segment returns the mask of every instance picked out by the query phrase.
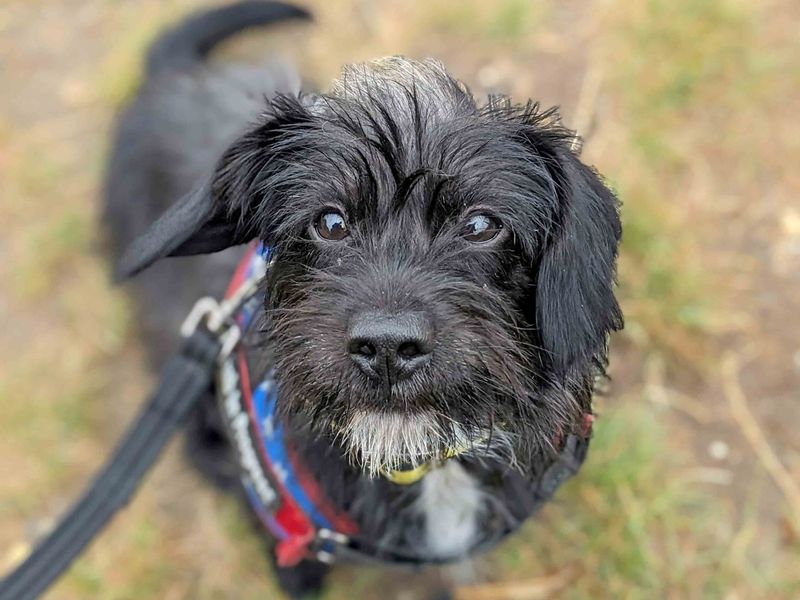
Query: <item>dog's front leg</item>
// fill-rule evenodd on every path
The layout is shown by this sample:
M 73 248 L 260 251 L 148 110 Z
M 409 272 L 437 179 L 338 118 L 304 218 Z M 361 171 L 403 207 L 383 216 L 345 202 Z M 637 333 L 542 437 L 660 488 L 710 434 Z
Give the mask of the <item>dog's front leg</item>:
M 283 567 L 278 565 L 274 552 L 270 552 L 274 571 L 281 589 L 293 600 L 306 600 L 317 597 L 322 590 L 326 575 L 330 571 L 330 567 L 320 562 L 304 560 L 292 567 Z

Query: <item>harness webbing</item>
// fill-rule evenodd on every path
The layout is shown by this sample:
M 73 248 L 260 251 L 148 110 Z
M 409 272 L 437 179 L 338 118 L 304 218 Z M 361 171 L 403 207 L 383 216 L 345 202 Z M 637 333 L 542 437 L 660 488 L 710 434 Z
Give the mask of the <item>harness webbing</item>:
M 258 365 L 258 358 L 250 355 L 254 345 L 246 340 L 256 312 L 263 302 L 263 294 L 257 294 L 241 305 L 233 317 L 243 336 L 232 355 L 221 364 L 219 378 L 220 409 L 242 466 L 241 479 L 248 501 L 264 527 L 277 541 L 275 549 L 278 565 L 291 566 L 304 559 L 332 558 L 331 543 L 320 539 L 319 532 L 328 531 L 337 536 L 346 536 L 356 533 L 358 529 L 354 522 L 330 503 L 287 439 L 284 425 L 277 415 L 278 388 L 271 369 L 252 371 L 249 358 Z M 262 274 L 269 259 L 269 249 L 262 244 L 252 244 L 237 268 L 226 293 L 226 298 L 237 294 L 238 290 Z M 245 428 L 243 421 L 245 414 L 249 422 Z
M 219 367 L 220 410 L 242 467 L 240 475 L 247 499 L 265 530 L 276 539 L 275 553 L 279 565 L 292 566 L 305 559 L 332 562 L 339 560 L 414 565 L 451 562 L 456 557 L 437 559 L 412 553 L 367 539 L 347 513 L 331 503 L 292 446 L 283 423 L 277 414 L 278 388 L 272 371 L 259 360 L 260 353 L 250 352 L 259 347 L 257 334 L 252 340 L 247 334 L 254 323 L 254 316 L 265 300 L 263 293 L 255 293 L 232 315 L 242 335 L 233 353 Z M 561 450 L 560 454 L 533 485 L 534 509 L 550 498 L 560 483 L 575 473 L 583 460 L 591 431 L 592 417 L 586 413 L 579 435 L 557 436 L 555 443 Z M 260 243 L 253 243 L 239 263 L 226 294 L 226 298 L 240 294 L 239 289 L 250 287 L 264 272 L 270 256 L 269 248 Z M 491 533 L 472 550 L 491 547 L 520 524 L 510 523 Z M 399 473 L 389 473 L 387 479 L 399 484 L 410 484 L 416 481 L 394 481 Z

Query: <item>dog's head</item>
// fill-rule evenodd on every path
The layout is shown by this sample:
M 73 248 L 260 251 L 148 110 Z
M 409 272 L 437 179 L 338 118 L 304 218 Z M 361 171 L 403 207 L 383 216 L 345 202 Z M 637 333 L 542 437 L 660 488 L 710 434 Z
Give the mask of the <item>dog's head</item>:
M 273 249 L 274 264 L 268 276 L 266 314 L 284 411 L 304 413 L 318 429 L 338 438 L 368 471 L 420 462 L 474 444 L 476 453 L 500 440 L 520 457 L 545 452 L 560 435 L 576 429 L 589 405 L 593 377 L 604 367 L 608 332 L 621 327 L 621 314 L 613 293 L 615 262 L 620 231 L 616 199 L 595 174 L 570 151 L 571 133 L 559 126 L 554 111 L 540 112 L 537 105 L 513 106 L 503 98 L 479 108 L 467 90 L 436 63 L 393 58 L 345 69 L 329 95 L 273 98 L 262 121 L 227 149 L 209 183 L 176 205 L 128 255 L 127 271 L 137 271 L 161 256 L 215 251 L 259 237 Z

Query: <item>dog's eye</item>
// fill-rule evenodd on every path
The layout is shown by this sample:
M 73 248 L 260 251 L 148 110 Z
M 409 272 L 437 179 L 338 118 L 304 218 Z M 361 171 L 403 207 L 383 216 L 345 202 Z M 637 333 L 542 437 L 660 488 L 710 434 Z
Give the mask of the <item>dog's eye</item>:
M 468 241 L 474 243 L 481 243 L 489 241 L 496 237 L 500 232 L 502 228 L 502 224 L 495 218 L 484 214 L 477 214 L 469 217 L 462 232 L 462 237 Z
M 318 235 L 325 240 L 334 241 L 340 241 L 349 235 L 349 230 L 345 219 L 343 215 L 337 211 L 329 210 L 319 216 L 315 224 L 315 229 Z

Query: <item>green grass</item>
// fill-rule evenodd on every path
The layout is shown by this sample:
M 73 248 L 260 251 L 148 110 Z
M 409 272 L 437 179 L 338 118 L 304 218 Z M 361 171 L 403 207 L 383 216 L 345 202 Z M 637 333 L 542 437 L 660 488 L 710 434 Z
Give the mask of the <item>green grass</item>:
M 753 42 L 753 17 L 745 5 L 725 0 L 711 0 L 707 2 L 648 0 L 641 17 L 634 16 L 621 27 L 621 42 L 630 50 L 617 68 L 623 88 L 627 92 L 629 108 L 642 125 L 661 125 L 674 124 L 697 108 L 699 101 L 720 100 L 716 94 L 747 88 L 751 73 L 749 66 L 753 53 L 748 50 Z M 670 128 L 662 127 L 660 133 L 671 133 Z
M 499 43 L 507 46 L 530 42 L 537 29 L 542 23 L 550 9 L 548 3 L 537 3 L 524 0 L 500 0 L 489 5 L 476 0 L 464 0 L 457 2 L 438 3 L 432 5 L 427 12 L 423 11 L 424 27 L 448 35 L 468 37 L 475 43 Z
M 717 111 L 734 114 L 742 100 L 742 91 L 755 87 L 746 65 L 754 60 L 748 46 L 753 37 L 752 16 L 745 6 L 725 0 L 703 2 L 650 0 L 618 18 L 619 34 L 611 45 L 609 59 L 614 61 L 612 84 L 627 132 L 627 147 L 620 150 L 626 157 L 614 179 L 623 203 L 624 230 L 620 274 L 620 289 L 626 309 L 629 335 L 638 336 L 644 346 L 659 348 L 675 355 L 693 349 L 690 340 L 705 332 L 715 311 L 717 282 L 704 264 L 690 219 L 682 210 L 687 199 L 702 205 L 714 199 L 685 197 L 694 179 L 694 162 L 706 160 L 704 153 L 717 137 L 713 129 L 691 126 L 704 121 L 711 106 Z
M 151 5 L 140 13 L 115 43 L 110 53 L 105 57 L 100 69 L 96 89 L 102 101 L 112 107 L 119 107 L 131 99 L 141 84 L 144 71 L 144 59 L 147 48 L 159 33 L 170 24 L 178 21 L 186 11 L 186 7 L 179 4 L 166 2 Z
M 626 334 L 650 351 L 659 350 L 670 356 L 694 351 L 690 342 L 702 336 L 715 309 L 713 287 L 702 266 L 702 257 L 698 257 L 691 237 L 687 236 L 680 223 L 658 197 L 653 197 L 648 185 L 633 181 L 631 186 L 619 186 L 619 192 L 622 202 L 623 238 L 619 268 L 619 293 L 626 316 Z
M 693 462 L 691 454 L 669 439 L 669 430 L 662 424 L 666 416 L 651 405 L 627 402 L 608 411 L 597 422 L 589 456 L 583 470 L 558 493 L 554 501 L 515 538 L 494 556 L 502 578 L 514 579 L 561 570 L 566 565 L 577 565 L 580 571 L 566 598 L 604 597 L 650 598 L 667 596 L 684 597 L 695 595 L 710 598 L 723 597 L 730 588 L 750 590 L 756 594 L 797 592 L 800 588 L 766 560 L 746 554 L 733 562 L 731 546 L 741 530 L 732 507 L 719 501 L 717 488 L 692 482 L 687 473 Z
M 497 12 L 487 21 L 486 32 L 491 37 L 504 40 L 517 39 L 530 33 L 536 12 L 534 3 L 523 0 L 504 0 L 500 2 L 496 2 L 494 7 Z
M 68 208 L 45 217 L 41 222 L 31 227 L 24 254 L 15 266 L 14 272 L 13 287 L 18 297 L 26 301 L 36 301 L 46 296 L 52 288 L 53 283 L 77 256 L 86 255 L 95 239 L 96 227 L 92 216 L 80 211 Z

